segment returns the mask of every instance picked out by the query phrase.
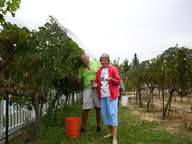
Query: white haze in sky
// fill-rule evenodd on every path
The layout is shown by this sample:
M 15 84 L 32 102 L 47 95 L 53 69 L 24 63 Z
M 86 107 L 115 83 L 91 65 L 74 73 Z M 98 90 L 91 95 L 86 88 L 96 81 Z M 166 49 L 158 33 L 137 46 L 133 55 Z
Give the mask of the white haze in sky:
M 130 61 L 132 60 L 134 53 L 137 53 L 139 59 L 142 60 L 150 59 L 162 53 L 166 49 L 177 44 L 191 48 L 192 48 L 192 0 L 22 0 L 20 8 L 16 14 L 16 21 L 31 28 L 36 28 L 45 23 L 48 16 L 51 15 L 57 18 L 61 24 L 71 30 L 79 40 L 80 46 L 87 50 L 97 58 L 104 52 L 109 54 L 114 59 L 120 57 L 121 61 L 126 58 Z

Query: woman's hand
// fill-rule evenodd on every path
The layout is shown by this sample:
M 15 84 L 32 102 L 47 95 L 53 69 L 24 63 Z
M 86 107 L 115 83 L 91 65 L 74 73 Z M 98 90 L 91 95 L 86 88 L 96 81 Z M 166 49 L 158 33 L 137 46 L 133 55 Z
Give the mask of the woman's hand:
M 108 80 L 108 82 L 110 82 L 114 79 L 110 77 L 106 80 Z

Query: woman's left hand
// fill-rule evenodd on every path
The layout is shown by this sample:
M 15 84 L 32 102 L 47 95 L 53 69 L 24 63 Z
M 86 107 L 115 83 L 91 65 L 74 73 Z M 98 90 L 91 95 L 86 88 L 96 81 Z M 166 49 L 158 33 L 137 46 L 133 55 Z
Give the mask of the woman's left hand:
M 110 82 L 113 80 L 110 76 L 107 80 Z

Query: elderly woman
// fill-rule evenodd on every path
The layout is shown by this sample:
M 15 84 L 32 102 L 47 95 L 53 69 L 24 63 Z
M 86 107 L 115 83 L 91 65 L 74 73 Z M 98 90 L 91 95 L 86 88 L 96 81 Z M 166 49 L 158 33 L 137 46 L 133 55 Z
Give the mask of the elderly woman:
M 119 73 L 116 67 L 110 65 L 110 59 L 108 54 L 102 54 L 100 58 L 100 62 L 102 66 L 97 72 L 96 79 L 97 84 L 98 88 L 98 96 L 100 101 L 101 107 L 102 118 L 105 125 L 107 125 L 109 128 L 109 134 L 105 135 L 104 138 L 111 137 L 112 135 L 113 139 L 113 144 L 117 144 L 117 136 L 118 116 L 118 100 L 119 92 L 120 78 Z

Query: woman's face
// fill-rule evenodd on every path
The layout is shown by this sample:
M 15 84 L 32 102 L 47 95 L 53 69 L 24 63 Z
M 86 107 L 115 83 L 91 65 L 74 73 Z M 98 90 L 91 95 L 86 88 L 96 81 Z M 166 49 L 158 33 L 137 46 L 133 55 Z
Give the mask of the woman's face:
M 102 58 L 101 57 L 100 62 L 102 66 L 102 67 L 106 68 L 107 67 L 109 63 L 107 58 Z

